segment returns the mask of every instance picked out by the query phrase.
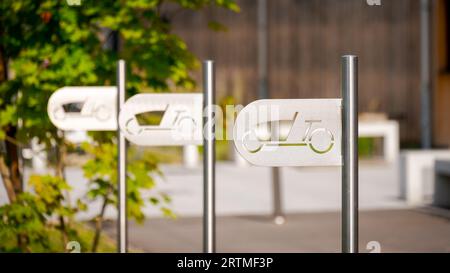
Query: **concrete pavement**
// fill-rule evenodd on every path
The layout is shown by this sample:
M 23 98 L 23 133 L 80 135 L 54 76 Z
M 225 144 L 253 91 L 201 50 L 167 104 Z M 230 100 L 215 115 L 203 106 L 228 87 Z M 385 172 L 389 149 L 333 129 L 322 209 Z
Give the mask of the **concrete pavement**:
M 217 215 L 269 215 L 272 211 L 272 194 L 271 169 L 262 167 L 240 167 L 228 162 L 218 162 L 217 167 L 216 195 L 217 199 Z M 328 168 L 281 168 L 282 193 L 283 207 L 286 213 L 338 211 L 341 205 L 341 185 L 340 168 L 336 167 Z M 192 169 L 177 165 L 163 165 L 160 167 L 165 177 L 155 177 L 158 186 L 153 191 L 143 191 L 143 195 L 149 197 L 157 191 L 168 193 L 173 201 L 170 206 L 177 215 L 184 217 L 190 217 L 201 216 L 203 191 L 202 170 L 201 166 Z M 399 199 L 399 190 L 397 169 L 394 165 L 360 162 L 360 208 L 364 210 L 408 208 L 407 204 Z M 66 167 L 66 178 L 72 187 L 71 199 L 75 200 L 85 195 L 88 185 L 80 167 Z M 91 219 L 100 209 L 100 202 L 94 202 L 89 205 L 88 211 L 79 215 L 80 219 Z M 161 217 L 161 212 L 156 208 L 148 204 L 144 209 L 145 214 L 150 217 Z M 106 211 L 107 218 L 116 219 L 116 209 L 111 207 Z M 0 188 L 0 203 L 4 203 L 6 199 L 6 194 L 2 186 Z M 32 172 L 27 170 L 26 177 Z
M 217 166 L 217 208 L 218 220 L 217 224 L 218 252 L 340 252 L 340 168 L 282 168 L 282 183 L 283 205 L 287 214 L 286 225 L 276 226 L 270 217 L 272 210 L 271 176 L 270 168 L 248 167 L 238 167 L 230 163 L 220 162 Z M 397 168 L 393 165 L 379 164 L 360 163 L 360 249 L 365 252 L 367 243 L 371 241 L 379 241 L 382 252 L 450 252 L 450 223 L 447 211 L 436 215 L 435 209 L 426 211 L 408 206 L 398 198 L 399 192 Z M 201 252 L 202 174 L 201 168 L 188 169 L 181 166 L 171 165 L 162 165 L 163 177 L 156 178 L 158 184 L 156 190 L 169 194 L 173 200 L 171 207 L 178 216 L 177 220 L 163 219 L 159 211 L 151 206 L 146 206 L 144 210 L 149 219 L 142 225 L 130 224 L 130 245 L 146 252 Z M 74 189 L 72 199 L 83 196 L 87 188 L 87 183 L 78 167 L 69 167 L 66 174 L 69 182 Z M 92 203 L 87 213 L 80 215 L 80 219 L 88 219 L 99 211 L 99 203 Z M 115 219 L 116 213 L 114 208 L 110 208 L 107 214 L 110 219 Z M 112 221 L 106 231 L 114 236 L 115 225 Z M 5 202 L 5 191 L 0 187 L 0 203 Z M 144 191 L 143 194 L 149 196 L 152 192 Z
M 286 224 L 279 226 L 274 224 L 271 218 L 264 216 L 223 216 L 218 218 L 217 225 L 217 252 L 340 252 L 340 215 L 337 211 L 323 213 L 306 213 L 288 214 Z M 414 209 L 412 210 L 389 210 L 361 211 L 360 216 L 360 252 L 369 252 L 366 247 L 369 242 L 374 241 L 380 242 L 381 252 L 450 252 L 450 214 L 447 210 L 442 213 L 436 213 L 435 209 Z M 188 217 L 175 220 L 163 219 L 149 219 L 142 226 L 131 222 L 129 231 L 130 245 L 145 252 L 202 252 L 202 232 L 201 217 Z M 115 235 L 115 223 L 109 223 L 107 229 L 110 235 Z

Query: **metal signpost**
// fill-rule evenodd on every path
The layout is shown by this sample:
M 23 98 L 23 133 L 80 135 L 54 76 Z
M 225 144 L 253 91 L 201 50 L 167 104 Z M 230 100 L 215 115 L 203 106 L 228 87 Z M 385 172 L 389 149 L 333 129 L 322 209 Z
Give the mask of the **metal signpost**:
M 126 178 L 126 158 L 127 154 L 126 139 L 138 145 L 151 146 L 180 146 L 192 144 L 199 145 L 204 140 L 204 251 L 210 253 L 215 252 L 215 172 L 214 91 L 214 61 L 204 61 L 204 94 L 140 94 L 132 97 L 125 102 L 126 92 L 126 65 L 124 60 L 119 60 L 117 66 L 117 87 L 65 87 L 58 90 L 50 97 L 47 109 L 51 121 L 58 128 L 64 130 L 78 130 L 117 131 L 118 147 L 118 215 L 117 238 L 118 252 L 127 253 L 127 212 L 126 195 L 127 191 Z M 206 117 L 202 120 L 202 100 L 206 110 Z M 158 122 L 153 124 L 155 116 L 150 117 L 146 114 L 160 116 Z M 203 139 L 202 122 L 206 125 L 205 135 Z M 145 123 L 150 120 L 150 124 Z
M 126 196 L 127 192 L 127 186 L 126 179 L 127 175 L 126 160 L 127 154 L 126 141 L 124 136 L 119 127 L 117 130 L 118 150 L 118 164 L 117 168 L 118 174 L 118 212 L 118 224 L 117 228 L 118 252 L 122 253 L 126 253 L 128 249 L 128 236 L 127 213 L 127 200 Z M 116 117 L 119 121 L 119 113 L 125 103 L 126 89 L 126 64 L 124 60 L 119 60 L 117 67 L 117 105 L 118 113 Z
M 112 131 L 117 131 L 118 144 L 118 231 L 117 244 L 118 252 L 123 253 L 127 252 L 127 225 L 126 202 L 126 146 L 125 139 L 118 126 L 118 114 L 125 100 L 125 61 L 119 59 L 117 70 L 117 86 L 103 87 L 104 86 L 84 87 L 64 87 L 54 92 L 50 98 L 47 107 L 48 115 L 52 123 L 58 128 L 62 130 Z
M 196 93 L 175 93 L 153 94 L 138 94 L 128 99 L 121 109 L 119 117 L 119 126 L 127 140 L 137 145 L 148 146 L 169 146 L 200 145 L 202 142 L 202 94 Z
M 342 56 L 342 96 L 343 100 L 342 123 L 343 136 L 342 147 L 342 157 L 343 159 L 342 172 L 342 252 L 347 253 L 358 253 L 358 58 L 352 55 Z
M 148 146 L 170 146 L 201 145 L 203 139 L 204 151 L 204 162 L 203 166 L 204 178 L 204 213 L 203 217 L 204 225 L 204 251 L 210 253 L 215 252 L 215 198 L 214 194 L 215 168 L 214 103 L 214 61 L 205 61 L 203 67 L 204 94 L 194 93 L 138 94 L 128 99 L 120 109 L 118 124 L 122 135 L 129 141 L 137 145 Z M 202 105 L 205 110 L 204 118 L 202 120 Z M 205 129 L 203 136 L 203 125 Z
M 259 100 L 251 103 L 244 108 L 237 117 L 234 129 L 234 142 L 237 150 L 246 160 L 255 165 L 276 167 L 285 166 L 342 166 L 342 251 L 348 253 L 358 252 L 358 122 L 357 96 L 358 88 L 358 74 L 357 56 L 342 56 L 342 99 L 298 99 L 276 100 Z
M 234 138 L 237 151 L 253 165 L 272 167 L 291 166 L 341 166 L 341 148 L 339 144 L 341 140 L 341 99 L 271 99 L 269 100 L 260 100 L 253 102 L 242 109 L 237 118 L 234 130 Z
M 203 63 L 203 94 L 137 94 L 125 102 L 125 88 L 126 84 L 125 61 L 119 60 L 117 70 L 117 87 L 66 87 L 57 91 L 51 96 L 48 106 L 48 114 L 55 126 L 63 130 L 117 130 L 118 142 L 118 249 L 121 254 L 127 252 L 126 161 L 126 139 L 135 144 L 148 146 L 201 144 L 203 139 L 204 151 L 203 174 L 204 184 L 203 247 L 205 253 L 214 253 L 216 249 L 215 226 L 215 124 L 214 120 L 215 94 L 215 75 L 214 62 L 209 60 Z M 342 166 L 342 251 L 348 253 L 358 252 L 358 78 L 358 57 L 350 55 L 342 56 L 342 99 L 313 99 L 259 100 L 247 105 L 239 114 L 236 120 L 233 133 L 235 146 L 240 155 L 254 165 L 275 167 L 284 166 Z M 202 102 L 204 111 L 202 120 Z
M 257 49 L 258 57 L 258 87 L 259 99 L 269 99 L 269 86 L 268 82 L 269 74 L 269 46 L 268 31 L 269 33 L 268 24 L 268 0 L 258 0 L 258 51 Z M 273 215 L 275 224 L 280 225 L 284 224 L 286 219 L 283 212 L 282 199 L 282 192 L 281 169 L 278 167 L 272 167 L 271 170 L 272 181 Z
M 204 208 L 203 217 L 203 247 L 205 253 L 214 253 L 216 249 L 215 226 L 215 139 L 214 116 L 215 92 L 215 70 L 213 61 L 208 60 L 203 63 L 203 91 L 204 93 L 203 108 L 205 112 L 204 119 L 205 132 L 203 145 L 204 149 L 203 156 L 203 162 L 204 197 L 203 204 Z

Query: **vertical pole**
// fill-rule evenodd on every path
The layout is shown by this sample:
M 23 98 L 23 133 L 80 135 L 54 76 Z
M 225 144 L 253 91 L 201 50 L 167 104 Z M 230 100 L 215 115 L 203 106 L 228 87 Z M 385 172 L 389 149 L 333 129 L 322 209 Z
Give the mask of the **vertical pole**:
M 123 253 L 127 253 L 127 213 L 126 194 L 127 190 L 126 179 L 126 155 L 127 157 L 126 141 L 124 136 L 118 127 L 117 131 L 118 147 L 118 196 L 118 230 L 117 234 L 118 246 L 118 252 Z M 119 60 L 117 70 L 117 86 L 118 90 L 117 99 L 117 121 L 120 111 L 120 110 L 125 102 L 125 98 L 126 94 L 125 90 L 126 76 L 125 66 L 126 64 L 124 60 Z
M 268 90 L 268 19 L 267 0 L 258 0 L 258 81 L 259 89 L 258 91 L 260 99 L 266 99 L 269 97 Z
M 282 200 L 282 199 L 281 176 L 279 167 L 273 167 L 272 170 L 273 192 L 273 212 L 274 220 L 275 224 L 280 225 L 284 224 L 285 222 L 285 218 L 283 213 Z
M 268 81 L 269 67 L 268 62 L 269 50 L 268 27 L 268 0 L 258 0 L 258 88 L 259 99 L 269 99 Z M 276 167 L 271 168 L 272 186 L 272 201 L 274 222 L 279 225 L 283 224 L 286 221 L 283 213 L 282 202 L 281 180 L 280 175 L 280 168 Z
M 342 252 L 347 253 L 358 253 L 358 57 L 352 55 L 342 56 L 342 94 L 343 100 L 342 123 L 342 158 L 343 162 L 342 169 Z
M 215 232 L 215 135 L 214 120 L 215 88 L 215 74 L 214 61 L 208 60 L 203 62 L 203 90 L 204 94 L 203 103 L 205 114 L 203 118 L 204 130 L 205 130 L 203 148 L 204 148 L 203 159 L 204 200 L 203 203 L 204 208 L 203 215 L 203 249 L 205 253 L 213 253 L 216 251 Z
M 430 17 L 431 5 L 429 0 L 421 0 L 421 72 L 421 134 L 422 132 L 421 141 L 421 145 L 423 149 L 430 149 L 432 141 L 431 108 L 431 94 L 430 63 L 430 43 L 431 39 L 430 30 Z

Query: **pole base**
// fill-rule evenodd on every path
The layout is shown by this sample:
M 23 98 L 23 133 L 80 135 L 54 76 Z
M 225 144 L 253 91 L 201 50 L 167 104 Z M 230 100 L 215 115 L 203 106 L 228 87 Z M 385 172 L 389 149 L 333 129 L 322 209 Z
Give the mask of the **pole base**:
M 274 223 L 277 225 L 283 225 L 286 221 L 285 217 L 283 216 L 275 216 L 274 219 Z

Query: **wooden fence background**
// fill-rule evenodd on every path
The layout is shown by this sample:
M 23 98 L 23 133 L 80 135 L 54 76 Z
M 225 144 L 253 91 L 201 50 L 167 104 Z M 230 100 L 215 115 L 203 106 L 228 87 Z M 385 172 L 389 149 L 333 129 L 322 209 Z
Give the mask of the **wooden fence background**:
M 390 118 L 400 121 L 402 142 L 418 142 L 420 138 L 420 26 L 420 4 L 418 0 L 382 0 L 382 6 L 368 6 L 365 0 L 269 0 L 269 90 L 271 98 L 332 98 L 340 96 L 340 55 L 357 54 L 360 60 L 360 94 L 359 98 L 360 112 L 374 111 L 387 113 Z M 213 58 L 216 62 L 218 99 L 230 94 L 240 103 L 247 103 L 257 98 L 257 0 L 240 0 L 241 13 L 236 13 L 215 9 L 200 13 L 185 12 L 178 14 L 174 21 L 175 27 L 174 31 L 186 40 L 189 47 L 200 59 Z M 229 28 L 227 32 L 214 33 L 207 26 L 208 22 L 213 20 L 223 23 Z M 195 76 L 199 79 L 200 71 Z

